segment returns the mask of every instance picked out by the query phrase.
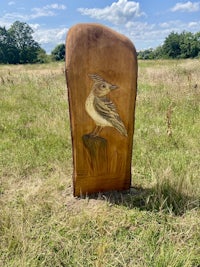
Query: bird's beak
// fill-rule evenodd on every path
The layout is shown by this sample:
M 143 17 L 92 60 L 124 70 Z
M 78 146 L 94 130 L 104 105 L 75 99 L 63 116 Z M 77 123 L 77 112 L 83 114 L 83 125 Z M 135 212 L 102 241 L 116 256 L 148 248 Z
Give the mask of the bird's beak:
M 118 88 L 119 87 L 115 85 L 111 85 L 110 88 L 110 90 L 114 90 Z

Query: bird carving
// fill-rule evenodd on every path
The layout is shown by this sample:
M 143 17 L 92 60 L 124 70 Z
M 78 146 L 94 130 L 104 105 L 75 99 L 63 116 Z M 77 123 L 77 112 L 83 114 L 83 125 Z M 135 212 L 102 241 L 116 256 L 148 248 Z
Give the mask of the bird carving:
M 96 126 L 92 133 L 90 134 L 93 136 L 97 136 L 101 131 L 104 127 L 112 127 L 116 129 L 121 135 L 127 136 L 127 131 L 118 113 L 115 105 L 114 104 L 107 96 L 109 93 L 118 88 L 118 86 L 111 84 L 106 81 L 100 76 L 96 74 L 89 74 L 89 76 L 93 81 L 94 82 L 90 93 L 86 100 L 85 104 L 85 108 L 88 114 L 93 120 L 95 122 Z

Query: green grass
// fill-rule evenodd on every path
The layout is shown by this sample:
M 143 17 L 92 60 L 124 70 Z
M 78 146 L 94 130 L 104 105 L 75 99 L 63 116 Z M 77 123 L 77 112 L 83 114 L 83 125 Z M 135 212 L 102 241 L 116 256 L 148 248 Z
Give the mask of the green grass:
M 13 267 L 92 266 L 112 266 L 183 267 L 200 267 L 200 154 L 200 88 L 199 77 L 200 61 L 194 60 L 166 61 L 139 61 L 138 90 L 132 166 L 132 190 L 125 192 L 110 192 L 83 198 L 72 198 L 72 165 L 70 132 L 66 85 L 64 71 L 64 62 L 44 65 L 8 66 L 0 66 L 0 262 L 0 266 Z

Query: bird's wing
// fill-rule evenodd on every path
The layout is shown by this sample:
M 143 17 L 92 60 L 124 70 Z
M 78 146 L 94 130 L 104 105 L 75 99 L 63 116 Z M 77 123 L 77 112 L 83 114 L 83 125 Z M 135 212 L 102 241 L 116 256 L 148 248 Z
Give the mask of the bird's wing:
M 108 98 L 104 97 L 98 98 L 100 97 L 95 97 L 94 100 L 94 107 L 95 109 L 98 113 L 100 115 L 105 119 L 111 123 L 115 129 L 116 129 L 123 135 L 127 136 L 127 132 L 125 127 L 121 119 L 113 102 L 111 102 Z

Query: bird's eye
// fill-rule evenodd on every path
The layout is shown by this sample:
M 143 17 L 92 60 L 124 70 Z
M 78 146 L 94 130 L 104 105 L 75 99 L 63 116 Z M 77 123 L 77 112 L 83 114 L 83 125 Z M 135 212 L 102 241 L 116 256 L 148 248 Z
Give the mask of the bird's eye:
M 100 86 L 103 88 L 107 87 L 103 84 L 103 85 Z

